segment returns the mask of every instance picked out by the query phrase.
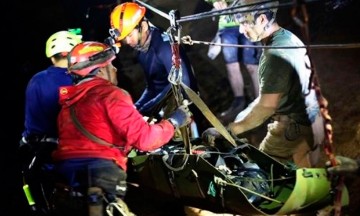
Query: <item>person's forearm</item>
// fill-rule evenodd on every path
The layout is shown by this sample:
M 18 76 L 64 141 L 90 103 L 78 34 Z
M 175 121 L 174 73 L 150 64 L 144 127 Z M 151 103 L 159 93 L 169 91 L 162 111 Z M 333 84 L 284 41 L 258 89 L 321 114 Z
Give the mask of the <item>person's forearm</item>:
M 253 106 L 246 116 L 241 120 L 236 122 L 230 123 L 228 126 L 228 128 L 232 134 L 238 135 L 247 131 L 255 128 L 259 126 L 263 123 L 270 117 L 274 114 L 275 110 L 274 108 L 270 108 L 262 106 L 258 104 L 254 105 L 256 106 Z

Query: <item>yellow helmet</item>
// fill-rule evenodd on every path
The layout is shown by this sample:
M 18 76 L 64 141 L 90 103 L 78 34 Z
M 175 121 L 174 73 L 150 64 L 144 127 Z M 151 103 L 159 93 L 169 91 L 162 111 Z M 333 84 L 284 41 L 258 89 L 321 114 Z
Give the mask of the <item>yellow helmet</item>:
M 110 32 L 111 36 L 115 38 L 118 42 L 119 41 L 125 38 L 126 36 L 130 34 L 133 29 L 138 25 L 143 18 L 145 14 L 146 10 L 146 8 L 137 4 L 138 3 L 130 2 L 126 2 L 115 7 L 112 11 L 110 15 L 110 25 L 111 27 Z
M 82 41 L 81 39 L 81 35 L 77 35 L 74 33 L 67 31 L 60 31 L 51 35 L 46 42 L 46 57 L 50 58 L 51 57 L 56 54 L 60 53 L 64 53 L 64 57 L 69 52 L 70 52 L 73 47 Z

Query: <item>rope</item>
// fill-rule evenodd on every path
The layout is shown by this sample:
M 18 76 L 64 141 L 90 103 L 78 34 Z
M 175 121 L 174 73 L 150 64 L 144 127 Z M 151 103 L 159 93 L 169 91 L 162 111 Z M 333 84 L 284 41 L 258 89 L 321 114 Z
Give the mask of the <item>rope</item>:
M 360 48 L 360 43 L 339 44 L 316 44 L 310 45 L 312 44 L 301 46 L 275 46 L 255 45 L 243 45 L 235 44 L 217 43 L 205 41 L 192 40 L 190 36 L 186 35 L 181 38 L 181 40 L 184 44 L 191 45 L 197 44 L 204 45 L 210 45 L 231 47 L 248 48 L 254 48 L 275 49 L 298 49 L 302 48 L 313 49 L 345 49 Z
M 284 204 L 284 202 L 280 201 L 264 195 L 256 192 L 249 189 L 233 183 L 230 183 L 220 178 L 221 177 L 214 176 L 214 182 L 219 185 L 224 186 L 228 185 L 231 186 L 236 187 L 243 190 L 247 192 L 263 198 L 267 200 L 281 204 Z
M 196 14 L 181 17 L 178 21 L 178 23 L 196 20 L 212 17 L 215 17 L 224 15 L 228 15 L 236 13 L 247 13 L 256 11 L 259 9 L 252 7 L 257 5 L 272 2 L 275 0 L 266 0 L 268 1 L 263 1 L 244 5 L 230 6 L 224 9 L 218 10 L 213 10 Z M 277 8 L 286 7 L 297 5 L 297 1 L 290 1 L 286 2 L 280 2 L 278 6 L 261 7 L 263 8 L 261 9 L 271 9 L 277 7 Z M 320 0 L 302 0 L 302 2 L 310 3 L 313 2 L 322 1 Z M 242 8 L 247 8 L 246 7 L 250 9 L 244 9 Z
M 240 45 L 220 43 L 215 43 L 206 41 L 192 40 L 190 36 L 183 36 L 181 39 L 182 43 L 189 45 L 197 44 L 208 45 L 227 46 L 243 48 L 254 48 L 277 49 L 293 49 L 297 48 L 318 49 L 341 49 L 360 48 L 360 43 L 338 44 L 324 44 L 312 45 L 308 43 L 306 46 L 272 46 L 250 45 Z M 243 12 L 252 12 L 258 9 L 252 9 L 239 11 L 233 9 L 237 9 L 256 5 L 266 3 L 272 1 L 264 1 L 252 4 L 244 5 L 232 6 L 225 9 L 219 10 L 214 10 L 182 17 L 174 21 L 170 15 L 163 12 L 150 5 L 143 2 L 139 0 L 134 1 L 140 4 L 151 10 L 157 14 L 173 22 L 172 25 L 176 25 L 182 22 L 194 20 L 201 19 L 209 17 L 232 14 L 236 12 L 240 13 Z M 290 1 L 286 3 L 280 3 L 278 8 L 288 6 L 297 6 L 299 1 Z M 304 23 L 297 17 L 293 13 L 293 18 L 295 23 L 303 27 L 304 27 Z M 301 0 L 305 3 L 310 3 L 319 1 L 321 0 Z M 179 35 L 174 37 L 176 39 L 180 38 Z M 174 62 L 174 58 L 173 61 L 177 66 L 177 62 Z M 308 20 L 307 16 L 306 14 L 306 19 Z M 271 6 L 267 8 L 272 8 Z M 175 54 L 173 51 L 173 56 Z M 308 31 L 306 34 L 308 35 Z
M 175 68 L 178 69 L 180 68 L 181 61 L 179 53 L 179 44 L 177 43 L 175 43 L 171 45 L 172 55 L 172 63 Z
M 324 120 L 325 137 L 324 144 L 324 150 L 326 154 L 331 162 L 333 166 L 337 164 L 333 150 L 333 132 L 331 122 L 332 119 L 328 111 L 328 103 L 326 99 L 322 94 L 320 86 L 313 62 L 310 56 L 310 49 L 307 48 L 307 53 L 309 57 L 311 66 L 311 74 L 309 88 L 313 88 L 315 90 L 319 105 L 320 105 L 320 110 Z M 291 12 L 291 15 L 295 23 L 300 27 L 305 39 L 307 44 L 309 44 L 310 40 L 308 24 L 308 17 L 307 10 L 305 4 L 300 5 L 301 12 L 302 18 L 303 16 L 303 21 L 296 15 L 298 11 L 298 7 L 294 6 Z M 335 189 L 334 210 L 334 216 L 341 216 L 341 205 L 342 189 L 344 185 L 344 180 L 341 175 L 338 179 Z
M 156 13 L 161 16 L 169 20 L 170 20 L 170 16 L 167 14 L 159 10 L 154 7 L 153 7 L 150 5 L 138 0 L 136 0 L 134 1 L 142 5 Z

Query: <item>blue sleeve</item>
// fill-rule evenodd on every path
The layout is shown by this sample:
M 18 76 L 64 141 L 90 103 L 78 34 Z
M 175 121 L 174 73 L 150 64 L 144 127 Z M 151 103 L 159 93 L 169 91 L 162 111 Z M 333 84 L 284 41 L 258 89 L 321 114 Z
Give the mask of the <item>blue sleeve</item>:
M 148 102 L 154 97 L 153 94 L 154 94 L 153 92 L 148 89 L 150 88 L 145 88 L 145 89 L 142 94 L 140 98 L 136 101 L 135 105 L 138 110 L 140 111 L 144 105 Z
M 183 83 L 191 88 L 193 87 L 191 84 L 192 82 L 196 83 L 196 81 L 191 79 L 195 79 L 194 77 L 193 70 L 192 66 L 188 57 L 185 52 L 185 51 L 181 46 L 180 48 L 181 65 L 182 75 L 182 81 Z M 194 89 L 192 90 L 196 90 L 198 89 Z
M 157 32 L 154 32 L 151 47 L 146 55 L 153 55 L 152 58 L 142 58 L 147 59 L 142 62 L 145 66 L 151 68 L 146 68 L 148 72 L 146 74 L 147 81 L 148 85 L 140 98 L 135 104 L 138 109 L 143 115 L 147 115 L 151 111 L 153 107 L 160 103 L 167 94 L 171 89 L 171 85 L 168 81 L 168 76 L 170 72 L 173 68 L 173 56 L 170 42 L 167 40 Z M 186 55 L 185 50 L 180 46 L 181 69 L 182 73 L 182 82 L 191 88 L 192 87 L 191 82 L 193 77 L 192 67 L 189 60 Z M 159 74 L 155 76 L 163 79 L 154 80 L 151 77 L 155 74 Z
M 136 106 L 141 114 L 146 116 L 150 116 L 151 114 L 152 109 L 158 104 L 160 103 L 162 99 L 166 96 L 171 87 L 170 83 L 166 88 L 164 88 L 162 92 L 157 95 L 146 103 L 141 106 L 138 107 L 136 104 Z M 147 97 L 145 96 L 147 95 L 143 94 L 144 97 Z

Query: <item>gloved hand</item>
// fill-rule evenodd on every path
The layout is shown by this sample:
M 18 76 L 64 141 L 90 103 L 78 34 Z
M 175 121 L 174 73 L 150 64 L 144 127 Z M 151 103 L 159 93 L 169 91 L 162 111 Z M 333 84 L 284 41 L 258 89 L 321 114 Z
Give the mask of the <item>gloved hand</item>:
M 215 145 L 215 141 L 217 138 L 221 138 L 223 136 L 213 127 L 211 127 L 207 129 L 202 133 L 202 140 L 207 144 L 211 145 L 211 146 Z
M 340 175 L 344 175 L 342 174 L 348 175 L 355 174 L 360 171 L 359 170 L 360 168 L 358 162 L 355 160 L 347 157 L 341 156 L 336 156 L 337 165 L 333 166 L 331 166 L 331 162 L 329 161 L 326 162 L 327 170 L 329 174 Z
M 177 129 L 182 127 L 190 123 L 192 119 L 191 118 L 191 114 L 187 106 L 185 105 L 181 105 L 172 113 L 170 115 L 168 119 L 174 126 Z
M 149 120 L 150 118 L 147 116 L 143 116 L 143 119 L 151 125 L 155 124 L 157 121 L 157 119 L 155 118 L 151 118 L 153 119 Z

